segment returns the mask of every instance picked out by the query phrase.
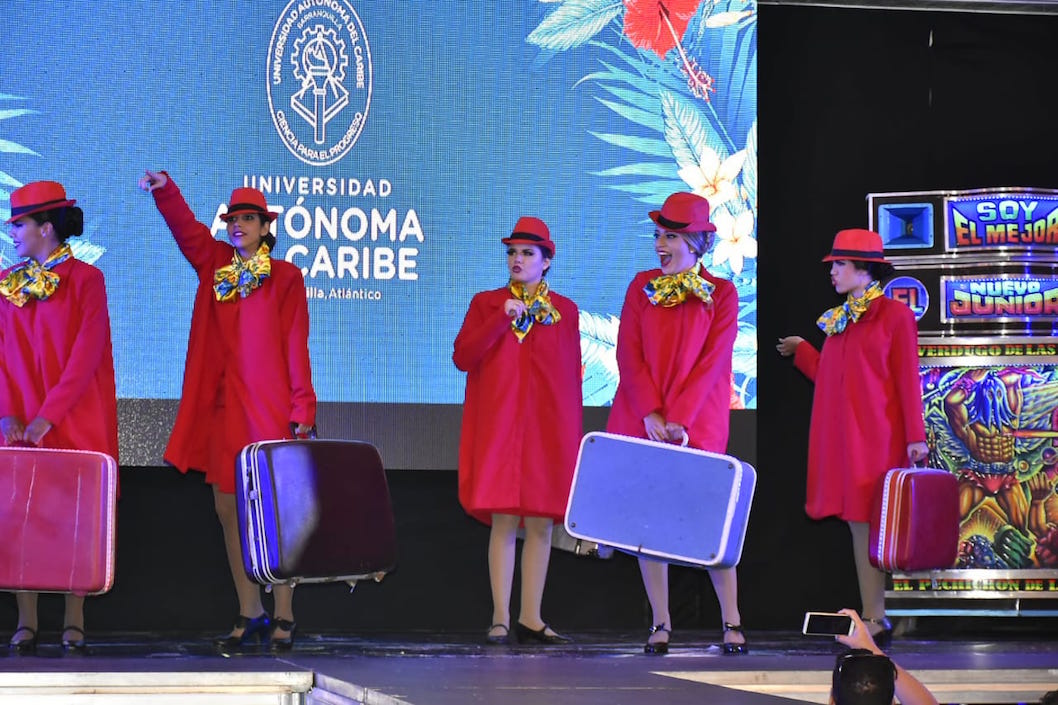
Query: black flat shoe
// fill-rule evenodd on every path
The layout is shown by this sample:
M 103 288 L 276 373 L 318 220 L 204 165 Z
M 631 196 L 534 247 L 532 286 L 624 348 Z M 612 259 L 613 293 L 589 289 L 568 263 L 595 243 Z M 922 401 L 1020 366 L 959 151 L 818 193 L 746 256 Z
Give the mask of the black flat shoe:
M 668 653 L 669 649 L 669 638 L 662 642 L 650 642 L 649 637 L 658 632 L 663 632 L 671 638 L 671 630 L 666 628 L 664 624 L 658 624 L 650 627 L 648 640 L 644 646 L 644 653 L 650 655 L 664 655 Z
M 520 622 L 516 622 L 515 627 L 515 633 L 517 638 L 520 643 L 524 643 L 535 642 L 545 644 L 564 644 L 573 642 L 571 638 L 555 633 L 547 634 L 548 626 L 546 623 L 540 630 L 533 630 L 526 626 Z
M 497 623 L 490 626 L 486 633 L 485 642 L 488 645 L 509 645 L 511 642 L 510 628 L 506 625 L 501 623 Z M 492 635 L 492 631 L 497 628 L 501 628 L 505 631 L 501 634 Z
M 744 654 L 748 653 L 748 647 L 745 642 L 741 643 L 732 642 L 725 639 L 723 642 L 723 653 L 732 655 L 739 654 Z M 723 630 L 726 636 L 726 632 L 735 632 L 745 637 L 743 629 L 741 625 L 733 625 L 724 621 L 723 626 Z
M 277 618 L 272 621 L 273 627 L 272 627 L 270 643 L 272 651 L 290 651 L 293 646 L 297 629 L 297 622 Z M 289 632 L 289 636 L 284 638 L 276 638 L 274 632 L 278 630 Z
M 230 633 L 213 639 L 214 646 L 221 650 L 237 648 L 255 639 L 261 643 L 267 643 L 269 639 L 271 630 L 271 621 L 267 613 L 263 613 L 257 617 L 251 619 L 240 614 L 236 619 L 232 630 L 243 629 L 242 635 L 234 635 Z
M 19 627 L 12 636 L 12 640 L 9 643 L 9 650 L 18 655 L 36 655 L 38 642 L 38 636 L 35 629 L 27 627 Z M 31 635 L 29 639 L 16 640 L 13 638 L 22 632 L 27 632 Z
M 76 626 L 68 625 L 63 628 L 63 637 L 61 641 L 61 645 L 64 653 L 70 655 L 85 655 L 87 652 L 84 629 Z M 65 633 L 72 631 L 80 634 L 80 638 L 71 640 L 65 638 Z
M 893 638 L 893 626 L 891 622 L 888 618 L 884 617 L 880 619 L 874 618 L 867 618 L 862 621 L 868 624 L 872 624 L 881 627 L 880 631 L 870 635 L 879 648 L 884 650 L 890 646 Z

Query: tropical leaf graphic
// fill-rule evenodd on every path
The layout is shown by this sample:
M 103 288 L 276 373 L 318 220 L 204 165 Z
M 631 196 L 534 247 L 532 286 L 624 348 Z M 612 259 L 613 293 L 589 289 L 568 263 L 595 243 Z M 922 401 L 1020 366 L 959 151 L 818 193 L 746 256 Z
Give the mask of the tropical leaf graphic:
M 666 142 L 660 139 L 644 138 L 623 134 L 603 133 L 591 132 L 591 134 L 602 140 L 611 144 L 644 154 L 655 156 L 671 156 L 671 151 Z
M 756 3 L 751 0 L 714 0 L 700 2 L 677 45 L 662 58 L 650 47 L 638 50 L 624 34 L 624 3 L 605 0 L 567 0 L 556 7 L 526 39 L 550 53 L 576 48 L 597 53 L 599 69 L 583 76 L 574 86 L 589 86 L 598 92 L 594 100 L 623 120 L 624 130 L 589 131 L 590 135 L 633 156 L 627 162 L 591 172 L 608 190 L 655 207 L 674 191 L 692 190 L 709 199 L 714 213 L 724 224 L 722 254 L 713 261 L 716 250 L 702 258 L 709 270 L 732 281 L 739 294 L 739 326 L 733 357 L 732 406 L 756 407 L 757 341 L 756 215 L 758 180 L 758 153 L 756 123 Z M 586 404 L 610 403 L 616 384 L 616 317 L 581 312 L 582 355 L 585 367 L 584 398 Z M 639 34 L 638 45 L 653 43 Z M 639 25 L 652 19 L 639 16 Z
M 665 136 L 678 165 L 682 167 L 699 165 L 699 157 L 705 149 L 710 148 L 721 154 L 720 150 L 724 150 L 723 144 L 715 144 L 716 140 L 710 140 L 710 133 L 706 129 L 696 107 L 690 101 L 683 99 L 668 91 L 662 91 L 661 96 L 661 104 L 665 119 Z
M 750 206 L 755 214 L 757 210 L 757 123 L 755 119 L 746 140 L 746 159 L 742 169 L 743 198 Z
M 32 150 L 11 141 L 0 139 L 0 152 L 11 153 L 19 153 L 28 154 L 36 156 L 41 156 Z
M 720 28 L 738 24 L 744 20 L 754 15 L 753 11 L 744 10 L 742 11 L 731 11 L 718 13 L 710 15 L 703 24 L 703 28 Z
M 86 223 L 83 235 L 69 240 L 74 255 L 77 259 L 90 263 L 96 262 L 106 251 L 105 247 L 91 241 L 92 234 L 97 232 L 99 226 L 95 223 Z M 6 221 L 10 216 L 10 200 L 11 192 L 25 184 L 4 170 L 0 168 L 0 222 Z M 5 229 L 0 231 L 0 269 L 5 269 L 18 261 L 10 236 Z M 0 153 L 25 155 L 40 157 L 39 153 L 26 146 L 0 138 Z M 24 116 L 39 114 L 39 111 L 28 108 L 0 108 L 0 122 Z M 0 92 L 0 101 L 21 101 L 26 99 L 19 96 Z
M 79 260 L 86 262 L 90 264 L 96 262 L 105 252 L 107 248 L 90 241 L 90 232 L 86 229 L 85 237 L 71 238 L 69 241 L 73 255 Z
M 584 404 L 591 406 L 604 406 L 610 404 L 616 391 L 618 376 L 616 357 L 616 344 L 619 319 L 612 315 L 599 315 L 581 311 L 579 317 L 583 373 L 583 382 L 582 387 Z
M 540 25 L 529 34 L 527 41 L 548 50 L 563 51 L 584 44 L 590 40 L 623 11 L 623 3 L 619 0 L 566 0 L 542 21 Z
M 20 181 L 0 168 L 0 222 L 5 221 L 10 217 L 10 195 L 13 190 L 23 185 Z M 5 229 L 0 232 L 0 269 L 5 269 L 15 263 L 17 259 L 10 236 Z M 0 153 L 7 154 L 22 154 L 40 157 L 38 153 L 27 147 L 9 140 L 0 138 Z M 0 111 L 0 122 L 36 113 L 39 111 L 26 108 L 12 108 L 2 107 Z M 21 101 L 26 99 L 19 96 L 0 92 L 0 101 Z
M 732 0 L 715 4 L 712 16 L 734 9 L 741 11 L 751 6 L 755 9 L 750 17 L 737 25 L 717 28 L 709 27 L 708 16 L 701 15 L 695 31 L 688 31 L 687 50 L 695 55 L 716 81 L 717 90 L 708 105 L 708 110 L 716 116 L 714 126 L 718 132 L 727 134 L 729 150 L 734 151 L 742 141 L 738 135 L 756 119 L 757 103 L 756 62 L 756 19 L 755 4 Z

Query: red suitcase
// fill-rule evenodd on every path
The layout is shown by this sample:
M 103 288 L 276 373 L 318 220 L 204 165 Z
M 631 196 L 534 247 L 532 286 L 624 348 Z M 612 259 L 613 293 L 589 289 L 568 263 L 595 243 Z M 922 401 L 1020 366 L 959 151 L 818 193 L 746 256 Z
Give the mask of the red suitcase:
M 18 447 L 2 447 L 0 454 L 0 590 L 58 592 L 91 595 L 104 593 L 112 587 L 114 576 L 116 517 L 117 465 L 112 457 L 99 452 Z
M 872 563 L 881 570 L 918 571 L 951 568 L 956 562 L 958 546 L 959 522 L 958 490 L 956 477 L 947 471 L 927 468 L 891 469 L 885 476 L 876 494 L 870 525 L 869 557 Z

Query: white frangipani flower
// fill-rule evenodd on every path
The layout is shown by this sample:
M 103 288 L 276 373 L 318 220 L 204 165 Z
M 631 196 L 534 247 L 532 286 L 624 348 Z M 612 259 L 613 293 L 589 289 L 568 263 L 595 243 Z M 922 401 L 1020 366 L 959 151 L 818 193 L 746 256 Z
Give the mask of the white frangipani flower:
M 726 209 L 717 213 L 712 219 L 717 228 L 717 241 L 713 251 L 713 265 L 719 265 L 725 262 L 729 262 L 732 272 L 738 275 L 742 271 L 745 259 L 752 259 L 756 257 L 758 252 L 758 243 L 752 236 L 754 229 L 754 217 L 752 211 L 746 210 L 734 218 Z

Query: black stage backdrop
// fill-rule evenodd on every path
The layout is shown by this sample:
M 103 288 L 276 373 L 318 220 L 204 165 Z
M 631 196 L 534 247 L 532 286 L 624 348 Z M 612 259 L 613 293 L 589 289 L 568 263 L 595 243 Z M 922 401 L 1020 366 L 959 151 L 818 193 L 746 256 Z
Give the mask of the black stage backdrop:
M 743 622 L 750 629 L 798 629 L 803 610 L 859 606 L 847 530 L 839 521 L 810 522 L 803 513 L 806 442 L 811 400 L 811 386 L 773 352 L 776 338 L 797 333 L 820 343 L 813 326 L 816 315 L 836 302 L 821 260 L 836 229 L 866 225 L 865 193 L 878 191 L 1005 186 L 1058 187 L 1050 95 L 1056 66 L 1052 44 L 1058 25 L 1054 17 L 761 6 L 759 40 L 761 193 L 760 212 L 760 410 L 734 413 L 731 452 L 757 465 L 760 478 L 740 576 Z M 455 471 L 393 470 L 389 475 L 398 528 L 400 568 L 380 584 L 363 584 L 351 596 L 344 585 L 299 587 L 296 615 L 304 632 L 484 631 L 491 615 L 485 554 L 488 530 L 465 516 L 457 504 Z M 223 630 L 237 612 L 209 490 L 197 474 L 185 478 L 172 469 L 123 468 L 117 581 L 112 593 L 88 601 L 89 634 L 120 631 L 179 633 Z M 559 630 L 645 629 L 649 617 L 634 560 L 625 555 L 599 562 L 555 553 L 543 613 Z M 676 628 L 719 628 L 719 611 L 704 571 L 673 569 L 673 615 Z M 61 600 L 46 595 L 41 602 L 42 627 L 50 633 L 61 626 Z M 0 624 L 14 625 L 14 600 L 5 595 L 0 602 Z M 587 410 L 588 431 L 605 424 L 605 410 Z M 445 446 L 449 440 L 423 438 L 415 441 Z

